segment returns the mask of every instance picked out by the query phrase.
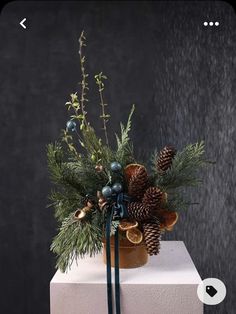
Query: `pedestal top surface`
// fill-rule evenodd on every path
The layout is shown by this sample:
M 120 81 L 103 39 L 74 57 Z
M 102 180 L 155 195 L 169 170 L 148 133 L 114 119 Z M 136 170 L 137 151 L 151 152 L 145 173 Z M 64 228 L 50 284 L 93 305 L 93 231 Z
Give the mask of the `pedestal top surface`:
M 153 284 L 157 285 L 162 284 L 200 284 L 201 279 L 185 246 L 182 241 L 162 241 L 160 253 L 156 256 L 150 256 L 147 264 L 139 268 L 131 269 L 120 269 L 120 284 Z M 70 270 L 66 273 L 64 273 L 57 271 L 51 281 L 51 283 L 96 284 L 106 284 L 106 266 L 103 262 L 102 254 L 101 256 L 100 254 L 92 258 L 88 257 L 78 260 L 78 262 L 73 262 Z M 112 270 L 113 276 L 115 272 Z

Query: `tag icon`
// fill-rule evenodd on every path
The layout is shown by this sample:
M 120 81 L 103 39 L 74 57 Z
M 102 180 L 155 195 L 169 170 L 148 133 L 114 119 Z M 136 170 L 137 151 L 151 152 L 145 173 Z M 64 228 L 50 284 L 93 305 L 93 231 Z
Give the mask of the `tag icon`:
M 217 291 L 213 286 L 209 285 L 207 286 L 206 287 L 206 291 L 208 294 L 209 295 L 212 297 L 214 297 L 216 295 Z
M 215 305 L 220 303 L 225 299 L 226 295 L 226 287 L 224 283 L 220 280 L 216 278 L 206 278 L 198 285 L 197 292 L 198 297 L 202 303 L 209 305 Z

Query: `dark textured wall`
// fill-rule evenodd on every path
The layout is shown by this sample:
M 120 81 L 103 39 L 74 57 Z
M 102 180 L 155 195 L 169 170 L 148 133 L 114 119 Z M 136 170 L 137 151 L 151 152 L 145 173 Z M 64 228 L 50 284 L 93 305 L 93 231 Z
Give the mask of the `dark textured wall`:
M 131 103 L 135 103 L 137 109 L 134 117 L 132 134 L 137 154 L 147 159 L 155 147 L 161 148 L 167 142 L 181 148 L 186 144 L 201 139 L 205 139 L 207 156 L 217 163 L 203 173 L 203 187 L 190 192 L 192 200 L 201 204 L 181 213 L 178 225 L 166 238 L 184 241 L 202 277 L 217 277 L 224 281 L 228 289 L 227 299 L 220 305 L 206 308 L 206 313 L 233 313 L 236 306 L 233 296 L 235 285 L 235 249 L 234 245 L 235 229 L 235 99 L 236 84 L 235 69 L 236 20 L 232 8 L 225 2 L 68 2 L 13 2 L 6 6 L 1 15 L 0 24 L 1 47 L 0 142 L 1 155 L 0 160 L 0 263 L 1 279 L 0 312 L 6 314 L 49 314 L 49 282 L 54 272 L 54 259 L 48 249 L 56 227 L 51 209 L 45 209 L 50 188 L 45 157 L 45 145 L 57 138 L 67 119 L 64 104 L 70 92 L 75 91 L 80 77 L 77 40 L 82 29 L 86 31 L 88 42 L 86 53 L 89 61 L 88 68 L 91 77 L 102 70 L 109 77 L 106 93 L 112 115 L 111 130 L 117 130 L 119 121 L 126 119 Z M 94 83 L 91 78 L 89 114 L 90 119 L 98 128 L 98 98 Z M 221 26 L 204 28 L 201 23 L 206 20 L 219 21 Z M 24 31 L 18 24 L 23 17 L 27 17 L 28 28 Z

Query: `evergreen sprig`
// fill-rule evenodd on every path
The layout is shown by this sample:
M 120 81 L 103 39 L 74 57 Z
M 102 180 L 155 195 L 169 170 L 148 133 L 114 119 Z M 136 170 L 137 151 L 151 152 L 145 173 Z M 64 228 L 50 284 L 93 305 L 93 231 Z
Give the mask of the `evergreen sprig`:
M 164 208 L 168 210 L 175 211 L 183 210 L 187 210 L 191 203 L 189 200 L 186 200 L 182 193 L 178 192 L 170 193 L 172 192 L 168 193 L 168 197 L 167 202 L 162 205 L 164 210 Z
M 57 255 L 57 262 L 56 266 L 63 272 L 70 268 L 74 260 L 81 258 L 88 254 L 90 257 L 100 252 L 102 248 L 102 231 L 99 225 L 93 223 L 93 220 L 90 221 L 86 220 L 74 220 L 74 215 L 73 213 L 63 220 L 60 230 L 58 234 L 54 239 L 51 246 L 51 250 Z
M 120 138 L 116 133 L 117 148 L 116 153 L 116 160 L 120 162 L 123 165 L 134 161 L 132 144 L 130 142 L 129 131 L 130 133 L 131 127 L 132 116 L 133 114 L 135 109 L 135 105 L 133 105 L 130 112 L 126 126 L 123 125 L 123 123 L 120 124 L 121 132 Z
M 201 142 L 187 145 L 182 151 L 178 152 L 173 160 L 171 167 L 166 171 L 164 175 L 160 176 L 157 175 L 156 185 L 160 187 L 164 190 L 175 189 L 181 187 L 188 186 L 197 186 L 201 181 L 197 175 L 197 171 L 208 162 L 203 158 L 204 150 L 204 143 L 202 140 Z
M 49 172 L 51 176 L 51 180 L 56 184 L 61 182 L 62 178 L 61 165 L 62 162 L 64 157 L 64 153 L 62 149 L 62 147 L 57 141 L 55 144 L 51 144 L 47 145 L 47 157 Z
M 75 189 L 69 189 L 68 187 L 63 189 L 57 190 L 53 190 L 50 195 L 49 198 L 51 202 L 51 204 L 47 207 L 53 206 L 55 210 L 55 218 L 56 218 L 58 222 L 62 222 L 65 218 L 66 217 L 77 208 L 81 208 L 84 206 L 85 202 L 85 197 L 80 195 Z

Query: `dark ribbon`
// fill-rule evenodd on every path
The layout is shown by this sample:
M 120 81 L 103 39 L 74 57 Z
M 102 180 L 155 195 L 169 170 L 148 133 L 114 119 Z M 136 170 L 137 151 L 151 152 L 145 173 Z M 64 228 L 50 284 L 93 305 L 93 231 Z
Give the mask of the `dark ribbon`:
M 113 314 L 112 293 L 112 286 L 111 265 L 111 259 L 110 240 L 111 224 L 113 220 L 117 220 L 128 217 L 128 214 L 126 204 L 130 201 L 130 197 L 122 193 L 120 193 L 112 196 L 112 202 L 111 206 L 107 209 L 106 232 L 106 253 L 107 275 L 107 294 L 108 314 Z M 115 242 L 114 240 L 115 246 L 115 296 L 116 314 L 120 314 L 120 290 L 119 267 L 119 233 L 117 229 L 115 232 Z

